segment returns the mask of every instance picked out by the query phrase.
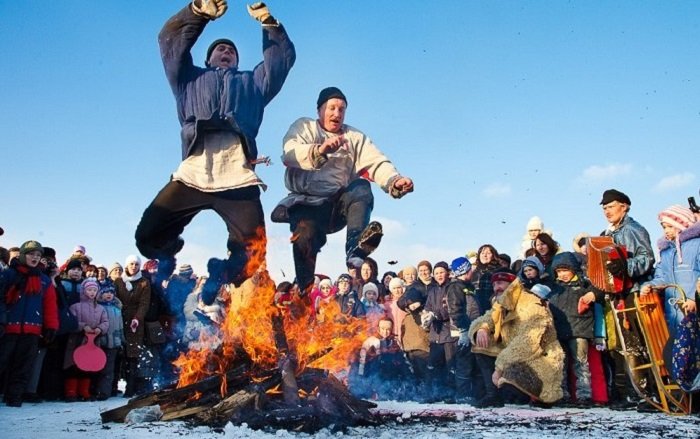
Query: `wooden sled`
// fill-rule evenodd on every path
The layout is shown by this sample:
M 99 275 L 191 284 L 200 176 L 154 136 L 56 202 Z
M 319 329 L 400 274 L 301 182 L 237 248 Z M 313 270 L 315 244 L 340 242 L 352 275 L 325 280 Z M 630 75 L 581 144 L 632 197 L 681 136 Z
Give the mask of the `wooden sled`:
M 663 354 L 664 348 L 669 339 L 669 331 L 664 315 L 662 296 L 656 291 L 643 297 L 636 292 L 634 298 L 635 308 L 612 309 L 615 315 L 615 326 L 628 374 L 635 390 L 644 400 L 657 409 L 671 415 L 688 415 L 692 411 L 691 395 L 682 390 L 679 385 L 674 382 L 666 367 Z M 628 318 L 635 318 L 643 340 L 644 355 L 632 355 L 629 341 L 626 336 L 627 331 L 623 331 L 618 316 L 622 313 Z M 640 380 L 647 378 L 653 380 L 644 386 Z M 680 290 L 684 300 L 685 296 L 681 288 L 677 285 L 667 285 Z M 663 290 L 668 286 L 656 287 L 656 290 Z

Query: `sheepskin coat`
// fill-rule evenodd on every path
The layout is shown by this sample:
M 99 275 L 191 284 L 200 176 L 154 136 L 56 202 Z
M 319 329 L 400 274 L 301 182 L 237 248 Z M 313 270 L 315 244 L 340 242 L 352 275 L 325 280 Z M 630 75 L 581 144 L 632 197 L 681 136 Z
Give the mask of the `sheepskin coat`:
M 505 383 L 511 384 L 529 395 L 546 403 L 556 402 L 563 397 L 561 386 L 563 375 L 564 353 L 558 340 L 552 316 L 545 303 L 540 298 L 523 288 L 521 283 L 516 279 L 497 300 L 493 309 L 477 319 L 471 325 L 469 331 L 473 352 L 496 356 L 495 368 L 503 373 L 498 383 L 499 387 Z M 486 350 L 475 345 L 477 331 L 482 328 L 487 329 L 492 337 L 492 343 Z M 493 339 L 500 325 L 500 334 L 494 343 Z

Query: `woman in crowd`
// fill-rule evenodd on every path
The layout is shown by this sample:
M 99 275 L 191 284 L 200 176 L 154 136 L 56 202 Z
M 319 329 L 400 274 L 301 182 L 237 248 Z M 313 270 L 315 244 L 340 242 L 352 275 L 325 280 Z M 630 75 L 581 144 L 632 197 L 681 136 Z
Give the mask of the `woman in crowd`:
M 499 254 L 493 245 L 489 244 L 484 244 L 477 250 L 477 259 L 471 281 L 474 285 L 476 289 L 476 297 L 480 310 L 482 314 L 491 308 L 491 298 L 493 294 L 493 287 L 491 281 L 491 275 L 497 270 L 502 268 L 497 256 Z
M 125 355 L 126 359 L 126 382 L 125 397 L 132 397 L 138 392 L 143 391 L 145 383 L 138 378 L 139 357 L 145 350 L 145 317 L 150 305 L 151 295 L 151 286 L 149 281 L 143 277 L 140 269 L 141 260 L 138 256 L 130 255 L 125 262 L 124 274 L 114 282 L 117 293 L 117 298 L 122 302 L 122 314 L 124 321 L 124 327 L 126 343 Z
M 559 246 L 555 240 L 548 233 L 540 233 L 535 240 L 535 248 L 536 252 L 535 254 L 545 268 L 545 271 L 551 280 L 556 277 L 552 267 L 553 258 L 559 251 Z

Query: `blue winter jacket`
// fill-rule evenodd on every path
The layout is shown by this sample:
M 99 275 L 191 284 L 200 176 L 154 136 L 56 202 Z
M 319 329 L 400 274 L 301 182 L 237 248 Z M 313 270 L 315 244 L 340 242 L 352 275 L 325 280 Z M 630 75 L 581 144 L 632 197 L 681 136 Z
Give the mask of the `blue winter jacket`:
M 22 276 L 15 268 L 15 264 L 12 264 L 12 268 L 3 271 L 0 277 L 0 325 L 4 326 L 7 334 L 25 334 L 40 335 L 43 329 L 50 329 L 55 331 L 58 327 L 58 310 L 55 289 L 49 277 L 41 272 L 40 276 L 41 290 L 34 294 L 27 294 L 22 283 Z M 7 303 L 7 295 L 14 284 L 19 284 L 21 291 L 18 300 L 14 303 Z
M 679 263 L 679 257 L 675 242 L 663 238 L 658 241 L 658 247 L 660 251 L 660 259 L 655 268 L 653 280 L 648 284 L 655 285 L 677 284 L 682 288 L 688 298 L 693 299 L 696 286 L 696 281 L 700 276 L 700 222 L 679 233 L 680 248 L 682 263 Z M 675 335 L 676 328 L 683 317 L 680 307 L 673 304 L 674 300 L 669 303 L 669 299 L 679 299 L 681 295 L 677 288 L 669 287 L 664 290 L 664 312 L 671 336 Z
M 612 236 L 614 243 L 620 245 L 624 245 L 628 251 L 627 266 L 627 271 L 634 284 L 631 291 L 638 291 L 640 284 L 649 279 L 654 265 L 655 259 L 648 231 L 631 217 L 627 215 L 616 230 L 612 231 L 608 229 L 603 232 L 603 236 Z
M 167 21 L 159 35 L 160 52 L 168 81 L 175 96 L 178 116 L 181 125 L 182 155 L 183 160 L 189 156 L 202 132 L 210 130 L 232 131 L 240 135 L 245 148 L 245 155 L 250 160 L 256 158 L 258 153 L 255 139 L 262 121 L 264 108 L 280 90 L 295 60 L 295 49 L 282 25 L 263 25 L 263 61 L 251 71 L 240 71 L 235 68 L 224 69 L 199 67 L 194 65 L 190 51 L 210 20 L 193 14 L 189 4 Z

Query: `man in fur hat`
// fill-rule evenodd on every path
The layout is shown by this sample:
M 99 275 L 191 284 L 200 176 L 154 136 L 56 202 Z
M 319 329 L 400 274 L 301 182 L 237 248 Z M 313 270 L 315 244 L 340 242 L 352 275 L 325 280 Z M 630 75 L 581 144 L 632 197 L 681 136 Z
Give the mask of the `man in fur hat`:
M 480 407 L 501 407 L 504 403 L 504 393 L 523 402 L 530 398 L 546 404 L 551 404 L 561 399 L 563 395 L 561 385 L 563 375 L 564 353 L 558 341 L 552 315 L 541 299 L 524 288 L 516 278 L 496 300 L 491 310 L 471 323 L 468 334 L 484 380 L 486 395 L 474 405 Z M 522 394 L 528 395 L 523 400 Z
M 232 282 L 238 285 L 245 281 L 245 272 L 252 273 L 256 269 L 244 270 L 248 260 L 263 261 L 265 255 L 249 254 L 249 243 L 264 234 L 264 218 L 260 197 L 260 188 L 266 187 L 254 171 L 258 153 L 255 139 L 262 121 L 264 108 L 280 91 L 295 60 L 295 49 L 284 28 L 270 13 L 265 3 L 257 3 L 247 7 L 250 15 L 262 24 L 264 60 L 251 71 L 238 71 L 238 51 L 231 40 L 218 39 L 208 48 L 205 68 L 194 65 L 190 50 L 209 22 L 223 16 L 228 7 L 226 0 L 194 0 L 166 22 L 159 35 L 159 45 L 167 79 L 175 96 L 181 129 L 182 147 L 182 162 L 169 181 L 145 211 L 135 233 L 137 247 L 144 256 L 161 261 L 159 277 L 166 280 L 175 269 L 175 256 L 185 244 L 180 235 L 194 216 L 203 210 L 213 210 L 223 219 L 229 232 L 227 245 L 230 255 L 226 260 L 211 258 L 208 265 L 209 277 L 202 290 L 202 301 L 212 304 L 221 284 Z

